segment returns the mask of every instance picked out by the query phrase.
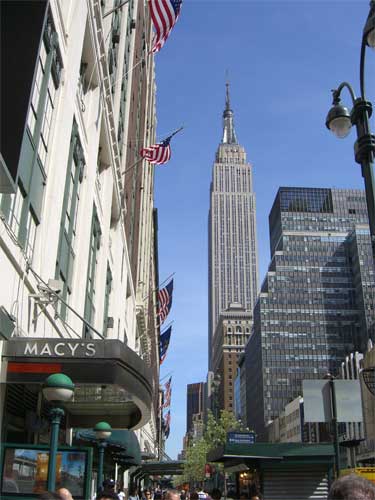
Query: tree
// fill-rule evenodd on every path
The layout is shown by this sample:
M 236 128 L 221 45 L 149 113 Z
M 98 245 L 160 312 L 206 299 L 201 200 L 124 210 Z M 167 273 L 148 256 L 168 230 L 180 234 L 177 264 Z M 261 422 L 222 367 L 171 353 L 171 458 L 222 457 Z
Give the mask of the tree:
M 203 437 L 201 439 L 190 444 L 186 451 L 186 460 L 184 466 L 184 471 L 182 477 L 182 482 L 199 482 L 205 480 L 205 472 L 204 467 L 206 463 L 206 456 L 208 452 L 208 446 L 206 441 Z
M 227 436 L 227 432 L 235 430 L 244 430 L 241 422 L 237 421 L 232 412 L 221 410 L 219 419 L 216 421 L 211 411 L 208 412 L 207 421 L 203 438 L 191 443 L 186 450 L 186 460 L 184 466 L 184 472 L 182 477 L 182 481 L 191 482 L 202 482 L 205 478 L 205 465 L 207 462 L 207 453 L 218 446 L 225 444 Z
M 208 415 L 205 433 L 205 439 L 209 446 L 209 451 L 214 448 L 218 446 L 222 445 L 226 443 L 227 433 L 230 431 L 240 430 L 244 430 L 242 423 L 237 420 L 236 419 L 232 412 L 225 410 L 221 410 L 219 419 L 216 421 L 211 411 L 208 412 Z

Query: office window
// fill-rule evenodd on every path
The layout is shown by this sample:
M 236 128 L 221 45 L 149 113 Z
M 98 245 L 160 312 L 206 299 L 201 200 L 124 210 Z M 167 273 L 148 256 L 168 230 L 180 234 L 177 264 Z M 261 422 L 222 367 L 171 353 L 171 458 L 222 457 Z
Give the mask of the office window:
M 59 242 L 56 263 L 56 268 L 55 277 L 63 281 L 63 287 L 61 296 L 63 300 L 69 302 L 69 296 L 72 291 L 72 279 L 75 255 L 74 246 L 77 227 L 76 227 L 80 196 L 80 187 L 83 177 L 83 171 L 85 164 L 83 152 L 78 134 L 78 130 L 76 122 L 73 123 L 71 138 L 66 177 L 60 227 Z M 60 312 L 62 319 L 66 319 L 66 306 L 61 303 Z
M 108 315 L 110 302 L 110 296 L 112 288 L 112 274 L 108 263 L 107 266 L 106 282 L 105 295 L 104 305 L 103 324 L 103 336 L 107 336 L 109 325 L 108 319 L 109 319 Z
M 55 105 L 56 95 L 59 86 L 62 63 L 58 45 L 58 38 L 53 24 L 52 17 L 48 14 L 35 71 L 35 75 L 31 93 L 31 100 L 27 120 L 27 126 L 23 138 L 18 169 L 17 183 L 18 187 L 16 195 L 3 195 L 1 202 L 1 209 L 30 260 L 31 260 L 37 227 L 41 220 L 41 214 L 44 191 L 44 187 L 46 183 L 46 167 L 49 143 L 49 138 Z
M 92 325 L 94 321 L 95 315 L 96 274 L 98 259 L 98 252 L 100 248 L 101 236 L 101 231 L 96 209 L 94 204 L 93 212 L 91 230 L 89 256 L 86 292 L 86 297 L 84 315 L 85 320 Z M 84 324 L 83 331 L 83 336 L 87 338 L 91 338 L 92 334 L 88 326 Z

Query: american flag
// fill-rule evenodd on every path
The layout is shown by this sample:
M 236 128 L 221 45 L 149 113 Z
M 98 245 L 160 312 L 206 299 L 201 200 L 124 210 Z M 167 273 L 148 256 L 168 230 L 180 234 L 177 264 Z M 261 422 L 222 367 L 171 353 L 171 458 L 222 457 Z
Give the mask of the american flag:
M 160 359 L 160 364 L 162 364 L 166 356 L 167 351 L 169 346 L 170 339 L 172 327 L 171 325 L 167 330 L 160 335 L 159 345 Z
M 166 439 L 169 437 L 170 431 L 170 423 L 171 419 L 170 410 L 169 410 L 165 417 L 164 426 L 165 437 Z
M 171 157 L 171 153 L 170 142 L 172 136 L 169 137 L 160 143 L 151 146 L 146 148 L 141 148 L 140 153 L 141 157 L 149 162 L 149 163 L 158 165 L 163 164 L 169 161 Z
M 158 52 L 163 46 L 169 36 L 171 31 L 178 19 L 181 7 L 182 0 L 149 0 L 149 3 L 152 21 L 156 32 L 151 51 L 154 53 Z
M 158 315 L 160 319 L 160 326 L 164 322 L 170 311 L 172 304 L 173 281 L 173 278 L 167 286 L 162 289 L 158 291 L 158 303 L 159 301 L 158 310 Z
M 168 407 L 171 403 L 171 394 L 172 390 L 171 383 L 172 378 L 171 376 L 166 384 L 165 383 L 164 401 L 163 405 L 160 407 L 163 409 Z

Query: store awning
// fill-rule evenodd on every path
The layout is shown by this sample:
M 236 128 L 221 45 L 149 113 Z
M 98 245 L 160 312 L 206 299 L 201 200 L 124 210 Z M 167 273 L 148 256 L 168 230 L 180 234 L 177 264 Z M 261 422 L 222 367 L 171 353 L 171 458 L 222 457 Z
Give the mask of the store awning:
M 122 465 L 133 466 L 137 466 L 141 464 L 141 452 L 138 440 L 136 434 L 132 431 L 122 429 L 124 430 L 113 430 L 111 436 L 106 439 L 107 449 L 112 456 L 113 460 Z M 73 440 L 77 442 L 97 444 L 97 439 L 94 431 L 85 429 L 76 429 L 75 431 Z
M 6 380 L 1 381 L 10 384 L 34 385 L 36 392 L 51 373 L 63 373 L 69 376 L 75 384 L 74 399 L 63 407 L 67 410 L 68 425 L 72 427 L 92 428 L 100 421 L 106 421 L 115 429 L 137 429 L 146 424 L 150 418 L 153 394 L 152 375 L 150 368 L 135 352 L 119 340 L 68 339 L 66 338 L 28 338 L 12 339 L 4 342 L 3 359 L 6 370 Z
M 274 461 L 278 462 L 283 461 L 287 462 L 302 461 L 313 463 L 331 463 L 334 455 L 334 449 L 332 444 L 316 444 L 294 443 L 256 443 L 252 444 L 227 444 L 216 448 L 207 454 L 207 462 L 223 462 L 229 466 L 233 467 L 236 463 L 244 463 L 264 461 Z
M 176 461 L 170 460 L 172 461 L 143 462 L 132 474 L 133 476 L 139 479 L 146 476 L 155 475 L 161 476 L 166 475 L 181 475 L 183 472 L 184 461 Z

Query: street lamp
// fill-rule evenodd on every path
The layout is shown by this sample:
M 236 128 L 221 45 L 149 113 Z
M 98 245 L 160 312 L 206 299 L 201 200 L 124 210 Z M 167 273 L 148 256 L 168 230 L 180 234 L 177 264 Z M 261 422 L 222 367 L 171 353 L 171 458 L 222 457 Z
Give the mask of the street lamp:
M 50 447 L 48 466 L 47 486 L 47 490 L 52 491 L 55 489 L 56 475 L 56 460 L 58 444 L 58 438 L 60 422 L 64 415 L 64 410 L 59 406 L 63 403 L 67 402 L 72 398 L 74 391 L 74 385 L 71 379 L 67 376 L 61 373 L 57 373 L 49 376 L 44 383 L 42 391 L 45 399 L 53 404 L 53 406 L 50 411 L 51 428 Z
M 104 450 L 107 444 L 105 440 L 111 436 L 112 430 L 111 426 L 106 422 L 100 422 L 95 425 L 94 431 L 98 442 L 99 462 L 98 467 L 97 490 L 99 492 L 102 485 L 103 479 Z
M 355 161 L 361 165 L 362 173 L 364 179 L 373 256 L 375 260 L 375 188 L 373 170 L 373 165 L 375 150 L 375 135 L 371 134 L 369 123 L 369 119 L 372 113 L 372 106 L 370 102 L 366 100 L 364 80 L 365 57 L 366 45 L 375 48 L 375 0 L 371 0 L 370 5 L 370 11 L 363 31 L 362 40 L 360 62 L 360 86 L 361 96 L 357 98 L 351 85 L 346 82 L 341 83 L 338 87 L 332 91 L 333 97 L 333 105 L 328 114 L 326 120 L 326 125 L 337 137 L 342 138 L 346 137 L 349 133 L 352 125 L 355 125 L 357 130 L 357 140 L 354 145 Z M 352 102 L 352 109 L 350 110 L 341 104 L 340 94 L 343 88 L 347 88 L 350 94 Z

